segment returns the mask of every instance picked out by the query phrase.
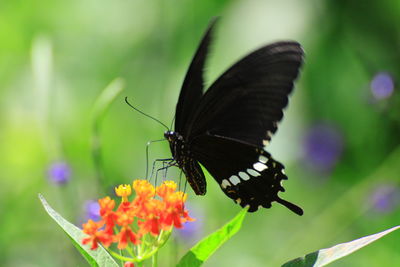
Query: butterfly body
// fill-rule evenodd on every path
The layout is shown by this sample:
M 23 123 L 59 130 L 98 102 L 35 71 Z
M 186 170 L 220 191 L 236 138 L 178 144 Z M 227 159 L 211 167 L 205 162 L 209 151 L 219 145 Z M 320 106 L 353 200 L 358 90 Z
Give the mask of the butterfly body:
M 265 149 L 283 116 L 283 108 L 287 105 L 289 93 L 293 90 L 293 83 L 297 76 L 303 57 L 303 50 L 299 44 L 292 41 L 278 42 L 262 47 L 237 62 L 216 80 L 204 94 L 203 91 L 203 70 L 214 25 L 215 19 L 210 25 L 200 44 L 187 72 L 180 94 L 176 109 L 175 131 L 164 132 L 165 138 L 169 141 L 171 152 L 176 164 L 184 173 L 191 187 L 197 195 L 204 195 L 206 191 L 206 181 L 200 164 L 205 167 L 217 182 L 224 193 L 242 207 L 249 206 L 249 211 L 254 212 L 261 207 L 270 208 L 273 201 L 277 202 L 285 206 L 297 214 L 303 215 L 302 209 L 295 205 L 278 197 L 278 192 L 285 192 L 281 182 L 288 179 L 284 172 L 284 166 L 273 158 Z
M 190 185 L 197 195 L 206 195 L 206 181 L 203 173 L 198 163 L 194 160 L 192 155 L 190 151 L 190 148 L 186 142 L 183 138 L 183 136 L 176 132 L 172 131 L 165 131 L 164 136 L 169 142 L 172 155 L 174 160 L 178 166 L 184 173 Z

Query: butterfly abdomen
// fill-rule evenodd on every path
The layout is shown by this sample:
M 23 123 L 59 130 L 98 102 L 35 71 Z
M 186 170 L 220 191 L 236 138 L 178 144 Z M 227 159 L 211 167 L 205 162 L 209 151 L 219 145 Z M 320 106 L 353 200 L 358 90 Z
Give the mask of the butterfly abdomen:
M 202 170 L 199 164 L 193 158 L 190 151 L 189 145 L 185 141 L 183 137 L 179 133 L 172 131 L 168 131 L 164 133 L 165 138 L 169 141 L 171 151 L 174 159 L 179 168 L 183 171 L 190 185 L 194 191 L 198 195 L 205 195 L 206 191 L 206 181 Z

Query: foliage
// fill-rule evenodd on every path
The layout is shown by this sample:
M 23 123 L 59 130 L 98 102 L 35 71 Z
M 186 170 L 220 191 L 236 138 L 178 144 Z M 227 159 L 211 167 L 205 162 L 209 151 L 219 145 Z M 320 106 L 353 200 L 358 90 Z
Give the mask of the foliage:
M 399 118 L 400 101 L 398 86 L 400 68 L 398 31 L 400 8 L 397 0 L 375 1 L 311 1 L 227 1 L 188 1 L 180 2 L 156 0 L 99 2 L 95 1 L 17 1 L 5 0 L 0 3 L 0 149 L 2 172 L 0 179 L 0 206 L 1 210 L 0 263 L 5 266 L 33 265 L 46 266 L 78 266 L 86 264 L 70 242 L 48 219 L 36 200 L 38 191 L 43 193 L 56 210 L 76 225 L 80 225 L 90 217 L 86 203 L 110 192 L 110 185 L 129 183 L 133 177 L 143 177 L 146 169 L 145 145 L 148 141 L 162 138 L 163 128 L 135 112 L 124 103 L 125 95 L 136 107 L 170 125 L 181 83 L 194 50 L 210 18 L 218 15 L 222 17 L 205 74 L 208 84 L 239 57 L 264 44 L 281 39 L 295 39 L 304 45 L 306 61 L 282 122 L 268 149 L 277 159 L 285 164 L 289 180 L 285 185 L 287 197 L 304 207 L 305 215 L 299 219 L 277 206 L 248 215 L 240 231 L 205 262 L 204 266 L 275 266 L 309 252 L 397 225 L 400 219 L 399 176 L 400 171 Z M 193 216 L 202 224 L 190 236 L 177 233 L 158 255 L 167 266 L 178 259 L 199 239 L 225 223 L 240 210 L 225 197 L 209 176 L 206 197 L 197 197 L 188 189 L 188 203 L 195 207 Z M 400 266 L 398 252 L 398 233 L 393 233 L 330 266 Z M 123 93 L 115 94 L 102 110 L 96 100 L 115 77 L 123 77 Z M 150 146 L 150 164 L 156 158 L 170 158 L 167 144 L 160 142 Z M 98 136 L 102 150 L 97 150 L 94 134 L 95 117 L 100 118 Z M 99 173 L 92 156 L 94 150 L 101 155 L 101 169 Z M 179 177 L 179 173 L 171 169 L 168 177 Z M 97 187 L 100 176 L 103 182 Z

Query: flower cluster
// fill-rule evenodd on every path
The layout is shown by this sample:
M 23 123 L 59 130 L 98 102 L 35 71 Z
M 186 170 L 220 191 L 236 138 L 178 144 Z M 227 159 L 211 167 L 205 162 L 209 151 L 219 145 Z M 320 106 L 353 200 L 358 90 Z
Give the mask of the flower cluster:
M 182 228 L 184 222 L 193 221 L 183 206 L 187 196 L 183 192 L 175 191 L 177 187 L 176 183 L 170 181 L 166 181 L 156 188 L 146 180 L 135 180 L 133 183 L 133 188 L 136 193 L 135 198 L 131 201 L 127 198 L 132 194 L 132 189 L 130 185 L 121 185 L 115 188 L 116 195 L 121 197 L 121 201 L 117 208 L 115 201 L 108 197 L 99 200 L 101 220 L 97 222 L 90 220 L 83 225 L 83 232 L 89 236 L 82 240 L 82 244 L 91 244 L 91 249 L 96 249 L 100 243 L 107 248 L 113 243 L 117 243 L 118 249 L 126 249 L 132 257 L 128 260 L 138 261 L 153 253 L 155 248 L 161 247 L 168 237 L 171 232 L 173 227 Z M 130 249 L 130 244 L 136 245 L 136 253 Z

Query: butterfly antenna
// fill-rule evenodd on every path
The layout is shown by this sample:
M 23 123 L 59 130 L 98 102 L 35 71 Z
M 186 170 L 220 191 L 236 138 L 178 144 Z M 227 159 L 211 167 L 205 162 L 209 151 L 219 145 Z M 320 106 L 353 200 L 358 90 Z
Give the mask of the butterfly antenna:
M 163 123 L 159 120 L 143 112 L 135 107 L 130 103 L 129 104 L 128 97 L 125 97 L 125 102 L 132 108 L 143 115 L 147 117 L 152 119 L 162 125 L 167 129 L 168 132 L 170 128 Z
M 172 129 L 172 127 L 175 121 L 176 116 L 175 114 L 171 122 L 171 126 L 170 129 Z

